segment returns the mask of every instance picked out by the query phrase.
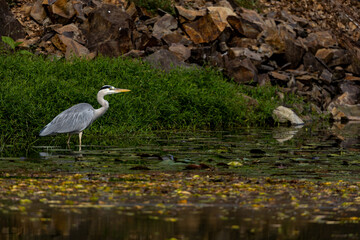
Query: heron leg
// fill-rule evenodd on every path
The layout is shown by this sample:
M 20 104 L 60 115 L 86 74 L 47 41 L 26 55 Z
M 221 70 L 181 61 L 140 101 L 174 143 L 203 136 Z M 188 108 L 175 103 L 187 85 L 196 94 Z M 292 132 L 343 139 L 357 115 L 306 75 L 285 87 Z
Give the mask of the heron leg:
M 80 132 L 79 135 L 79 151 L 81 151 L 81 140 L 83 132 Z

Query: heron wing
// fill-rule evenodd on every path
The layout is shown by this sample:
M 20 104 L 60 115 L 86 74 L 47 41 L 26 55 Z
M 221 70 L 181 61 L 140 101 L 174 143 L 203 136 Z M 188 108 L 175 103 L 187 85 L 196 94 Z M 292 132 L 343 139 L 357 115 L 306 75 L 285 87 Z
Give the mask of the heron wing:
M 58 115 L 48 124 L 40 131 L 40 136 L 51 135 L 61 133 L 77 133 L 82 131 L 88 127 L 93 122 L 94 116 L 94 108 L 90 104 L 84 103 L 80 103 L 64 111 Z

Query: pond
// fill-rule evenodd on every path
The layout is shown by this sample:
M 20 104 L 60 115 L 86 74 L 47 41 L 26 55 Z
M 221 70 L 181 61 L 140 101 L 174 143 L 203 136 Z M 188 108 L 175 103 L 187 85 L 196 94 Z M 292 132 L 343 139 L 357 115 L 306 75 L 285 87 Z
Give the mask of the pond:
M 26 154 L 14 152 L 9 148 L 1 152 L 0 165 L 0 239 L 227 239 L 360 239 L 360 179 L 359 137 L 360 125 L 355 123 L 322 127 L 316 126 L 238 129 L 230 131 L 171 132 L 161 131 L 146 135 L 112 139 L 103 139 L 84 135 L 83 142 L 93 144 L 83 146 L 83 151 L 79 152 L 53 143 L 52 138 L 46 138 Z M 66 136 L 60 136 L 55 139 L 66 141 Z M 71 149 L 78 148 L 72 144 Z

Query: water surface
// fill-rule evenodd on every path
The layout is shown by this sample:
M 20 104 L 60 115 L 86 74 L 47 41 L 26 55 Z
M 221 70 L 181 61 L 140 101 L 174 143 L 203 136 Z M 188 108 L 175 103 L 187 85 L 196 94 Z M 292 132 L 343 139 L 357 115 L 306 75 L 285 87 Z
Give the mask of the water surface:
M 358 124 L 347 124 L 325 128 L 313 127 L 256 129 L 250 128 L 227 131 L 173 132 L 162 131 L 141 137 L 105 139 L 84 136 L 84 143 L 93 143 L 83 146 L 83 152 L 78 152 L 74 143 L 69 150 L 65 145 L 49 145 L 51 138 L 46 139 L 26 154 L 2 151 L 0 164 L 1 174 L 0 239 L 222 239 L 359 239 L 360 215 L 360 185 L 359 174 L 360 170 Z M 63 139 L 59 136 L 56 143 Z

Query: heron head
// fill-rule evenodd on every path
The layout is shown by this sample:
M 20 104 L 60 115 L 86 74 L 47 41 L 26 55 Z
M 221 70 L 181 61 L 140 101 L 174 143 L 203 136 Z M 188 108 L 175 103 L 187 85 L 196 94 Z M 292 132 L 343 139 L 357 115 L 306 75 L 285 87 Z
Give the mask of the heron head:
M 124 92 L 128 92 L 131 90 L 125 89 L 115 88 L 114 86 L 108 85 L 104 85 L 100 90 L 99 92 L 103 92 L 104 94 L 105 95 L 119 93 Z

